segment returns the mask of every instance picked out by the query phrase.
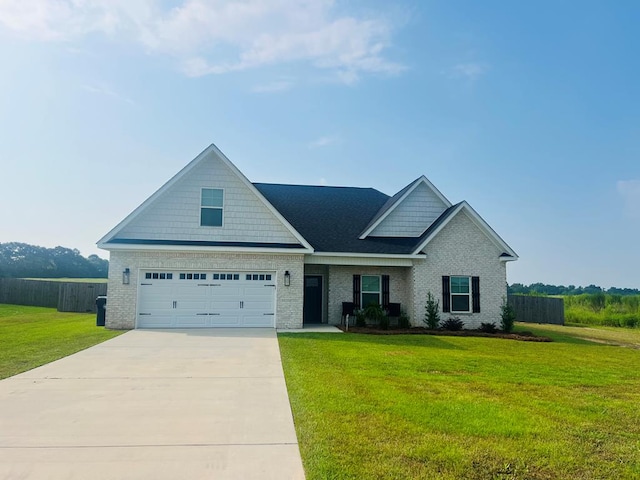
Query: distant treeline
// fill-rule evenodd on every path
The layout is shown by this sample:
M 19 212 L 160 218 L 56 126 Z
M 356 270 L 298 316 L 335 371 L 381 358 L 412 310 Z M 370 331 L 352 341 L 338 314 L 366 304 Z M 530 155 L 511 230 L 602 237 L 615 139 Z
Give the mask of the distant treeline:
M 48 248 L 16 242 L 0 243 L 0 277 L 19 278 L 106 278 L 108 271 L 108 261 L 101 258 L 96 255 L 91 255 L 87 258 L 83 257 L 77 249 L 71 249 L 59 246 L 54 248 Z
M 515 283 L 508 286 L 508 294 L 538 295 L 562 295 L 566 296 L 588 294 L 593 294 L 604 293 L 612 295 L 636 295 L 640 294 L 640 290 L 638 289 L 612 287 L 608 289 L 604 289 L 599 286 L 593 285 L 589 285 L 585 287 L 570 285 L 566 286 L 560 285 L 551 285 L 540 283 L 535 283 L 528 285 L 524 285 L 520 283 Z

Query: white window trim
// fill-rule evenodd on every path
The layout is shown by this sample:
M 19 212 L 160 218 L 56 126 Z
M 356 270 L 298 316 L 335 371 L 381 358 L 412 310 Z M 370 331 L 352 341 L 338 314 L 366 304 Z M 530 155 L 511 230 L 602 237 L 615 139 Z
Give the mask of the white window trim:
M 361 274 L 360 279 L 361 286 L 360 291 L 360 307 L 365 309 L 363 298 L 363 294 L 368 293 L 377 293 L 379 301 L 378 300 L 378 305 L 382 305 L 382 280 L 381 275 L 377 275 Z M 371 291 L 366 291 L 365 293 L 363 286 L 364 286 L 363 277 L 378 277 L 379 288 L 377 292 Z
M 226 201 L 225 189 L 216 187 L 201 187 L 200 202 L 199 219 L 200 227 L 209 228 L 220 228 L 224 227 L 225 217 L 225 213 L 224 213 Z M 222 207 L 218 207 L 202 206 L 202 193 L 204 189 L 209 190 L 222 190 Z M 202 225 L 202 208 L 214 209 L 218 209 L 222 211 L 222 222 L 220 226 L 210 225 Z
M 472 280 L 471 276 L 463 275 L 451 275 L 449 278 L 449 284 L 450 306 L 450 313 L 472 313 L 472 304 L 473 300 L 472 295 Z M 454 293 L 452 287 L 452 278 L 464 278 L 468 279 L 469 291 L 467 294 L 463 293 Z M 469 306 L 467 310 L 454 310 L 454 304 L 453 299 L 454 295 L 457 296 L 468 296 L 468 306 Z

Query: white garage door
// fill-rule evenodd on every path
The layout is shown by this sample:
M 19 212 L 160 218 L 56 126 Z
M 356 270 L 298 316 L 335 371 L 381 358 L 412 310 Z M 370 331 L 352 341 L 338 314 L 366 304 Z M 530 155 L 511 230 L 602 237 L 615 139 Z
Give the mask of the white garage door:
M 220 327 L 275 327 L 275 272 L 263 272 L 181 271 L 142 271 L 140 276 L 138 303 L 137 328 L 197 328 Z

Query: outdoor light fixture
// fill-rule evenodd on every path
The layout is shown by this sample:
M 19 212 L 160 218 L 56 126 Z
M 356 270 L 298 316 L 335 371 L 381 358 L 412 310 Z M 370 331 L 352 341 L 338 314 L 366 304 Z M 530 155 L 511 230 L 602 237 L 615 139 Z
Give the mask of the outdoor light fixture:
M 127 266 L 123 272 L 122 277 L 122 283 L 126 285 L 128 285 L 130 282 L 130 270 Z
M 284 285 L 288 287 L 289 285 L 290 287 L 290 282 L 291 276 L 289 271 L 287 269 L 284 274 Z

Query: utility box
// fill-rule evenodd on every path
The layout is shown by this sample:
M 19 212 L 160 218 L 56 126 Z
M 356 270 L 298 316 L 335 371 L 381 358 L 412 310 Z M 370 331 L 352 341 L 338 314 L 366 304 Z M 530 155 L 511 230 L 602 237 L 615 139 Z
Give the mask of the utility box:
M 107 296 L 98 296 L 96 299 L 96 307 L 97 313 L 96 322 L 96 326 L 105 326 Z

